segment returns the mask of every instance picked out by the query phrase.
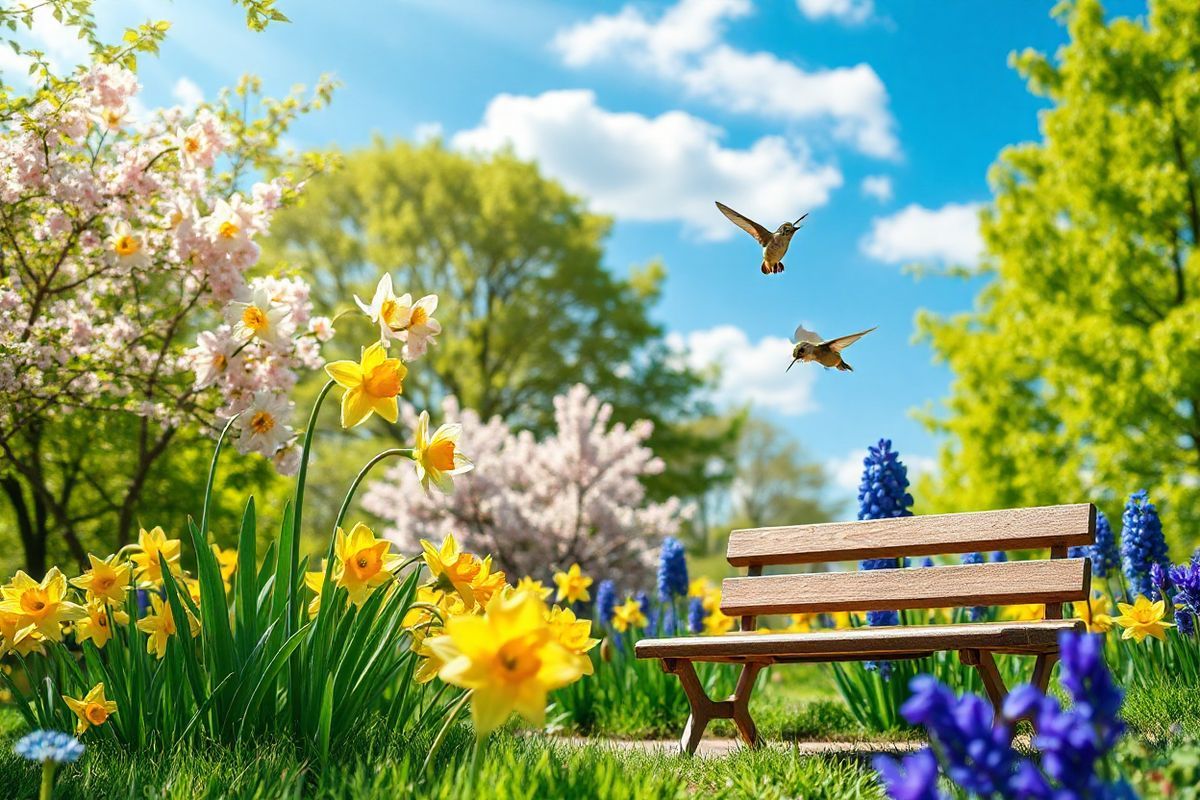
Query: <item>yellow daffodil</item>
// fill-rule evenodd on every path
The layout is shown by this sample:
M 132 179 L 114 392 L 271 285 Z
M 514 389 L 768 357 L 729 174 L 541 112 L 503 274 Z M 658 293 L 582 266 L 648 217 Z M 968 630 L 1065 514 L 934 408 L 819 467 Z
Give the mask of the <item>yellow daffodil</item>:
M 62 625 L 85 616 L 86 612 L 82 607 L 66 599 L 67 581 L 57 567 L 51 567 L 40 583 L 22 571 L 18 571 L 10 584 L 0 589 L 0 612 L 19 616 L 17 625 L 18 631 L 31 624 L 41 636 L 51 641 L 60 641 L 62 637 Z
M 398 396 L 403 392 L 403 382 L 408 370 L 398 358 L 388 358 L 384 347 L 379 342 L 363 349 L 360 362 L 345 360 L 326 364 L 325 371 L 337 384 L 345 389 L 341 403 L 341 423 L 344 429 L 355 427 L 376 413 L 389 422 L 395 423 L 398 418 Z
M 422 411 L 418 418 L 414 436 L 415 440 L 413 456 L 418 479 L 426 493 L 430 494 L 430 484 L 435 485 L 443 494 L 451 494 L 453 490 L 453 476 L 473 470 L 473 464 L 458 448 L 457 444 L 463 430 L 460 424 L 443 424 L 430 437 L 428 412 Z
M 814 615 L 803 613 L 798 614 L 791 614 L 789 618 L 789 625 L 783 630 L 786 632 L 810 632 L 813 628 L 813 623 Z
M 428 634 L 419 629 L 412 632 L 412 640 L 411 649 L 420 659 L 413 677 L 418 684 L 425 684 L 436 678 L 444 664 L 440 657 L 427 645 Z
M 704 630 L 706 634 L 713 635 L 720 635 L 730 632 L 733 628 L 736 621 L 734 617 L 727 616 L 718 608 L 713 608 L 704 619 Z
M 371 590 L 387 582 L 403 560 L 401 556 L 390 553 L 390 542 L 385 539 L 376 539 L 372 531 L 363 523 L 357 523 L 348 535 L 339 527 L 336 532 L 335 551 L 339 576 L 336 584 L 347 588 L 352 604 L 359 606 L 366 602 Z
M 83 698 L 77 699 L 62 694 L 63 699 L 72 712 L 77 716 L 76 735 L 81 735 L 90 727 L 103 725 L 112 714 L 117 711 L 117 704 L 105 698 L 105 688 L 103 682 L 96 684 Z
M 540 599 L 544 601 L 549 597 L 553 590 L 543 584 L 540 580 L 536 580 L 529 576 L 522 577 L 513 589 L 513 593 L 526 592 L 534 594 Z
M 599 640 L 590 637 L 591 621 L 585 619 L 579 620 L 571 609 L 555 606 L 548 611 L 547 622 L 559 643 L 570 652 L 578 657 L 580 669 L 583 675 L 592 675 L 594 666 L 586 653 L 598 644 Z
M 177 633 L 177 628 L 170 605 L 157 594 L 150 594 L 151 612 L 136 623 L 137 628 L 148 635 L 147 652 L 160 659 L 165 656 L 169 639 Z M 199 621 L 185 608 L 192 636 L 199 634 Z
M 695 597 L 704 598 L 713 588 L 710 579 L 706 577 L 699 577 L 689 581 L 688 598 Z
M 854 627 L 855 618 L 852 612 L 842 611 L 837 611 L 829 614 L 834 629 L 842 630 Z
M 701 604 L 705 611 L 711 612 L 719 607 L 721 600 L 721 591 L 716 588 L 709 588 L 701 597 Z
M 485 605 L 495 593 L 507 586 L 505 573 L 501 571 L 492 571 L 492 557 L 489 555 L 479 562 L 479 571 L 470 583 L 476 603 L 480 605 Z
M 1111 608 L 1107 596 L 1101 595 L 1091 597 L 1090 602 L 1078 602 L 1074 603 L 1075 617 L 1085 622 L 1087 629 L 1090 633 L 1107 633 L 1112 627 L 1114 620 L 1110 613 Z
M 112 633 L 109 622 L 109 605 L 100 598 L 92 598 L 85 607 L 87 615 L 79 620 L 76 624 L 76 640 L 80 644 L 90 639 L 97 648 L 103 648 L 111 637 Z M 128 623 L 129 618 L 128 614 L 117 607 L 112 607 L 111 613 L 113 622 L 123 625 Z
M 310 602 L 307 608 L 307 612 L 310 617 L 315 617 L 318 613 L 320 608 L 322 597 L 322 591 L 325 573 L 323 569 L 319 569 L 315 571 L 307 571 L 304 578 L 306 587 L 314 593 L 314 597 Z M 334 579 L 336 583 L 337 577 L 335 572 Z
M 168 539 L 164 531 L 159 525 L 150 530 L 140 529 L 135 553 L 131 557 L 134 564 L 136 578 L 143 583 L 155 585 L 160 584 L 163 580 L 160 557 L 165 559 L 172 575 L 180 575 L 179 558 L 180 560 L 181 542 L 177 539 Z
M 457 591 L 468 608 L 474 607 L 476 600 L 471 582 L 477 578 L 481 568 L 481 562 L 468 553 L 460 552 L 453 535 L 448 534 L 440 547 L 436 548 L 427 540 L 420 541 L 425 562 L 435 580 L 435 586 L 444 591 Z
M 22 656 L 42 651 L 42 642 L 46 639 L 38 631 L 35 625 L 24 620 L 23 615 L 7 613 L 0 610 L 0 657 L 10 651 Z
M 583 674 L 580 659 L 560 643 L 547 622 L 545 605 L 536 595 L 522 592 L 506 596 L 497 593 L 488 604 L 484 614 L 457 616 L 447 621 L 445 634 L 427 640 L 428 646 L 443 663 L 438 675 L 447 683 L 472 690 L 471 708 L 477 736 L 481 739 L 498 726 L 515 710 L 535 725 L 543 723 L 548 692 L 577 680 Z
M 565 600 L 570 603 L 590 600 L 588 589 L 593 582 L 592 578 L 582 574 L 579 564 L 575 563 L 570 566 L 566 572 L 558 572 L 552 577 L 557 587 L 556 601 L 561 602 Z
M 1036 621 L 1044 618 L 1045 606 L 1041 604 L 1022 604 L 1020 605 L 1007 606 L 1003 613 L 1004 618 L 1017 621 Z
M 71 580 L 72 585 L 84 590 L 89 600 L 99 599 L 120 605 L 124 604 L 129 586 L 131 569 L 127 561 L 117 561 L 116 555 L 111 555 L 102 560 L 89 553 L 88 557 L 91 567 L 80 576 Z
M 211 548 L 217 561 L 218 566 L 222 579 L 226 586 L 228 592 L 231 579 L 237 567 L 238 555 L 237 550 L 233 548 L 223 549 L 212 543 Z
M 401 622 L 404 627 L 411 630 L 440 630 L 446 621 L 453 616 L 470 613 L 459 594 L 453 591 L 448 592 L 429 586 L 422 586 L 417 589 L 415 602 Z
M 185 588 L 192 603 L 199 607 L 201 600 L 201 592 L 199 580 L 190 578 L 184 578 L 183 583 Z
M 1163 600 L 1152 602 L 1143 595 L 1138 595 L 1133 604 L 1118 603 L 1118 608 L 1121 613 L 1114 621 L 1124 629 L 1122 639 L 1135 639 L 1140 644 L 1148 635 L 1165 642 L 1165 628 L 1174 627 L 1174 623 L 1162 622 L 1165 612 L 1165 604 Z
M 624 603 L 615 607 L 613 612 L 612 625 L 619 632 L 624 632 L 631 628 L 641 628 L 648 625 L 648 619 L 642 611 L 641 606 L 635 598 L 628 598 Z

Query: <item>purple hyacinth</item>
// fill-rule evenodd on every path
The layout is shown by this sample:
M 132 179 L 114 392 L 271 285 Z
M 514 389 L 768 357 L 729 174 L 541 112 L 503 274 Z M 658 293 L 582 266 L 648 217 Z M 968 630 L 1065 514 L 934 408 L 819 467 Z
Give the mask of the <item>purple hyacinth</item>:
M 1152 596 L 1151 568 L 1155 563 L 1165 567 L 1169 565 L 1168 553 L 1158 513 L 1147 492 L 1144 488 L 1130 496 L 1122 517 L 1121 553 L 1123 567 L 1130 591 L 1133 596 L 1140 595 Z
M 672 603 L 675 598 L 686 596 L 688 591 L 688 574 L 685 550 L 681 542 L 673 537 L 666 537 L 662 543 L 657 574 L 657 587 L 659 600 L 664 603 Z
M 702 599 L 698 597 L 692 597 L 689 603 L 688 610 L 688 627 L 689 631 L 696 634 L 701 633 L 704 629 L 704 620 L 706 616 L 706 612 L 704 608 Z
M 930 750 L 922 750 L 906 757 L 900 762 L 885 756 L 875 757 L 873 764 L 880 775 L 888 796 L 896 800 L 941 800 L 946 796 L 939 792 L 937 785 L 939 775 L 937 759 Z
M 1100 578 L 1106 578 L 1120 569 L 1121 563 L 1121 558 L 1113 531 L 1107 517 L 1102 511 L 1098 511 L 1097 515 L 1094 544 L 1087 546 L 1070 547 L 1069 556 L 1073 558 L 1085 557 L 1091 559 L 1093 576 Z
M 863 520 L 912 516 L 913 497 L 908 492 L 909 484 L 906 467 L 900 460 L 889 439 L 881 439 L 877 444 L 869 448 L 863 462 L 864 468 L 858 495 L 859 506 L 858 519 Z M 898 614 L 894 611 L 868 611 L 866 615 L 868 624 L 874 626 L 899 624 Z M 864 559 L 860 564 L 860 568 L 866 570 L 898 567 L 898 561 L 893 558 Z
M 606 625 L 611 624 L 617 603 L 616 591 L 614 581 L 608 579 L 601 581 L 597 589 L 595 601 L 595 613 L 598 623 Z

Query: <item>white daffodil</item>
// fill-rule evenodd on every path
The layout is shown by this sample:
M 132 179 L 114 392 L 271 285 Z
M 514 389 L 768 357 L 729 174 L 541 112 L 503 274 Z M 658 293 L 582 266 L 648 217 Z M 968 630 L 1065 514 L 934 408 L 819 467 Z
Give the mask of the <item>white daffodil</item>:
M 126 221 L 120 221 L 113 227 L 113 232 L 108 241 L 109 257 L 122 266 L 132 268 L 143 267 L 148 261 L 144 239 L 133 232 L 131 227 Z
M 273 300 L 265 287 L 254 290 L 249 302 L 231 301 L 225 309 L 225 320 L 233 329 L 233 336 L 240 341 L 257 338 L 275 347 L 282 347 L 288 338 L 288 333 L 282 328 L 289 313 L 288 307 Z
M 237 442 L 239 451 L 243 453 L 254 451 L 269 457 L 274 456 L 279 449 L 293 437 L 293 432 L 286 423 L 290 410 L 291 404 L 286 397 L 265 391 L 255 392 L 251 405 L 240 416 L 237 424 L 240 430 Z

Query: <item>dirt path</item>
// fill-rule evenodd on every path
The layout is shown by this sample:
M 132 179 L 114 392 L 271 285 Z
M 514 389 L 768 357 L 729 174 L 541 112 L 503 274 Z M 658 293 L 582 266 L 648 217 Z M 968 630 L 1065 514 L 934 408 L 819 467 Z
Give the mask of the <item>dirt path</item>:
M 767 741 L 765 746 L 775 749 L 794 751 L 798 755 L 848 755 L 865 756 L 877 754 L 903 754 L 913 752 L 924 746 L 923 741 L 811 741 L 805 742 Z M 635 740 L 575 737 L 556 737 L 556 740 L 575 746 L 596 745 L 621 750 L 655 753 L 679 753 L 679 743 L 675 740 Z M 730 738 L 713 738 L 702 740 L 696 756 L 717 757 L 728 755 L 743 745 L 738 740 Z

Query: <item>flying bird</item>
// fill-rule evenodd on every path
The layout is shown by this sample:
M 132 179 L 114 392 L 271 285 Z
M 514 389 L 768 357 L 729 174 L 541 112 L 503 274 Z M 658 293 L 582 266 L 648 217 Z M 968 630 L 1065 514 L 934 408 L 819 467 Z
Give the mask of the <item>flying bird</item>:
M 816 362 L 827 368 L 835 368 L 841 371 L 853 371 L 851 366 L 843 360 L 840 352 L 865 335 L 875 330 L 877 326 L 852 334 L 825 341 L 818 333 L 807 330 L 801 325 L 795 330 L 794 337 L 796 341 L 792 352 L 793 360 L 785 372 L 798 361 L 809 362 Z
M 763 259 L 760 267 L 763 274 L 772 274 L 784 272 L 783 258 L 787 252 L 793 235 L 799 230 L 799 223 L 807 216 L 807 212 L 794 222 L 783 222 L 773 233 L 761 225 L 720 202 L 716 202 L 717 207 L 725 217 L 752 236 L 763 248 Z

